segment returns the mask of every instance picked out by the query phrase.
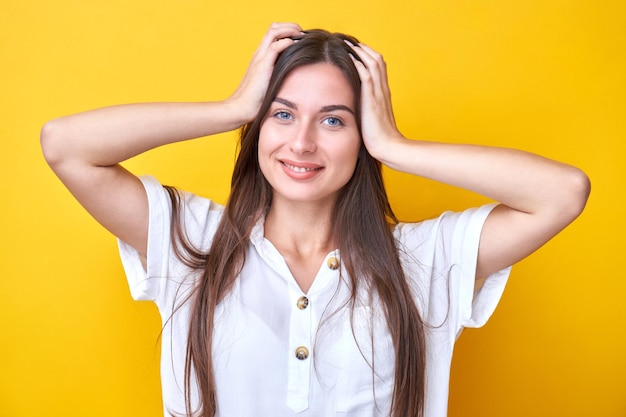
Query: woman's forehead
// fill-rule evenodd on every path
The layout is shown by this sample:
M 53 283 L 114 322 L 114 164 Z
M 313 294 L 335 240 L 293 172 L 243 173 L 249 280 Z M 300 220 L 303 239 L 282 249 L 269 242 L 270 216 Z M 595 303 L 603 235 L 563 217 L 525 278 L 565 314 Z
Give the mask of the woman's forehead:
M 326 62 L 302 66 L 294 69 L 286 76 L 277 93 L 277 97 L 299 106 L 303 106 L 309 103 L 313 103 L 323 105 L 336 105 L 340 104 L 352 107 L 354 102 L 354 92 L 352 87 L 342 70 L 335 65 Z

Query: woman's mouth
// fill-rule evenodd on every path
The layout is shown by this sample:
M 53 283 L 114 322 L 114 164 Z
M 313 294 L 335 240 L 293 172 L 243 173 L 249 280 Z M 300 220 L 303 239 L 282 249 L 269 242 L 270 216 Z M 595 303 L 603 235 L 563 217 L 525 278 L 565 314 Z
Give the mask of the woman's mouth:
M 298 181 L 311 179 L 317 176 L 324 168 L 324 167 L 317 164 L 304 162 L 299 162 L 280 160 L 280 163 L 286 175 L 293 179 Z
M 316 166 L 310 167 L 302 166 L 298 166 L 282 161 L 281 163 L 286 167 L 292 171 L 296 172 L 297 173 L 302 173 L 314 171 L 323 169 L 321 168 L 323 167 Z

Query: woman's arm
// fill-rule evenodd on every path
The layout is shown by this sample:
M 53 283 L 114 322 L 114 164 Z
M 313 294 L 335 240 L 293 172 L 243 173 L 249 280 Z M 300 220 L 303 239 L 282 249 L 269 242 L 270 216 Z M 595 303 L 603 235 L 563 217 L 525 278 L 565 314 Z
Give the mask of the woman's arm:
M 232 96 L 222 102 L 192 103 L 157 103 L 125 105 L 100 109 L 61 118 L 47 123 L 42 129 L 41 144 L 46 161 L 65 185 L 92 216 L 113 233 L 145 255 L 147 243 L 148 220 L 148 206 L 147 197 L 139 179 L 120 166 L 120 162 L 151 149 L 167 144 L 233 130 L 243 125 L 255 117 L 266 89 L 277 55 L 294 41 L 289 38 L 300 34 L 301 30 L 296 24 L 273 24 L 265 35 L 239 87 Z
M 586 203 L 591 186 L 586 175 L 577 168 L 522 151 L 473 145 L 449 144 L 410 140 L 403 137 L 396 127 L 392 110 L 384 60 L 379 54 L 363 44 L 352 48 L 364 63 L 355 61 L 362 80 L 363 137 L 366 147 L 373 156 L 391 168 L 467 189 L 484 195 L 501 203 L 487 218 L 481 236 L 476 275 L 478 279 L 522 259 L 540 247 L 565 227 L 581 213 Z

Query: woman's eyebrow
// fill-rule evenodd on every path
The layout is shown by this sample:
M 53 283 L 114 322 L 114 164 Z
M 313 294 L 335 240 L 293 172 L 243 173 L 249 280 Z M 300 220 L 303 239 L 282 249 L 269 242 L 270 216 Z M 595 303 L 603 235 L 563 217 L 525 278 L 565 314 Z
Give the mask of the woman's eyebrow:
M 334 111 L 341 110 L 346 111 L 352 114 L 353 115 L 355 115 L 355 112 L 349 107 L 345 105 L 341 105 L 340 104 L 336 105 L 331 105 L 325 106 L 321 108 L 320 113 L 332 112 Z
M 330 105 L 325 106 L 320 109 L 320 113 L 326 113 L 341 110 L 346 111 L 354 115 L 356 114 L 353 109 L 348 106 L 340 104 Z M 290 101 L 280 97 L 275 97 L 274 101 L 284 105 L 292 109 L 297 110 L 298 106 L 294 103 Z
M 288 100 L 278 97 L 277 96 L 274 100 L 274 101 L 282 104 L 292 109 L 298 110 L 297 109 L 297 105 Z

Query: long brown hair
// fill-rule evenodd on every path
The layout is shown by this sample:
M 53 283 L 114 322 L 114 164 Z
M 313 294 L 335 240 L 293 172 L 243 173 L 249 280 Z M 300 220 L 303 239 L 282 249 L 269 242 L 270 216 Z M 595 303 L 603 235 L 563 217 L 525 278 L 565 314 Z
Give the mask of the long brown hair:
M 239 153 L 233 173 L 230 196 L 208 253 L 201 252 L 193 248 L 186 239 L 179 219 L 180 205 L 179 195 L 174 189 L 168 188 L 174 208 L 172 226 L 178 254 L 189 266 L 204 270 L 190 300 L 191 310 L 185 369 L 185 401 L 187 414 L 203 417 L 213 417 L 216 412 L 216 388 L 211 351 L 213 336 L 213 320 L 216 307 L 232 288 L 243 265 L 251 231 L 256 222 L 267 212 L 272 202 L 272 188 L 262 175 L 258 162 L 258 137 L 263 119 L 287 74 L 297 67 L 323 62 L 335 65 L 342 71 L 354 91 L 357 122 L 360 127 L 360 78 L 350 57 L 351 52 L 344 40 L 357 44 L 357 40 L 351 36 L 319 30 L 306 31 L 298 41 L 281 53 L 276 62 L 267 92 L 256 119 L 242 128 Z M 334 236 L 350 281 L 351 292 L 350 307 L 354 306 L 360 288 L 366 288 L 380 300 L 393 343 L 395 356 L 395 379 L 391 407 L 391 417 L 423 417 L 425 381 L 425 345 L 424 326 L 403 272 L 392 230 L 397 221 L 388 201 L 382 177 L 381 164 L 370 155 L 362 143 L 354 175 L 339 193 L 332 212 Z M 192 410 L 191 395 L 194 378 L 200 395 L 199 409 Z

